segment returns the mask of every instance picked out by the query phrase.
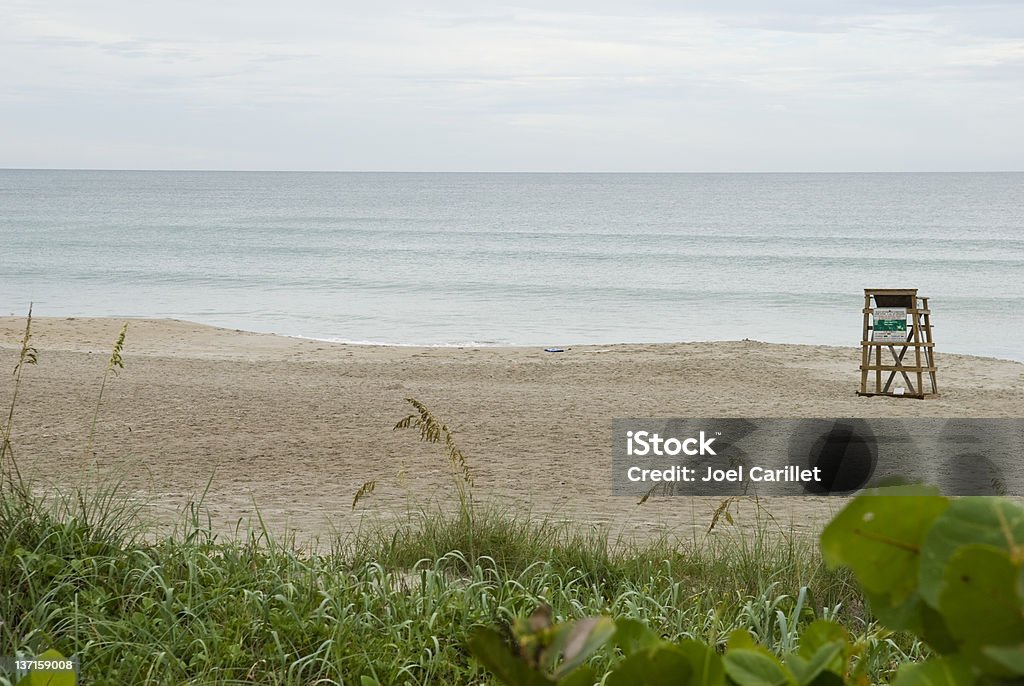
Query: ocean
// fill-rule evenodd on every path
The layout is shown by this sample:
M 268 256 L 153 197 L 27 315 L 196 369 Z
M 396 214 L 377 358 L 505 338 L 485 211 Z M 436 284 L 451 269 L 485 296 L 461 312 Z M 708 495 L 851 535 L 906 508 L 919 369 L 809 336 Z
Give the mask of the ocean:
M 770 174 L 631 174 L 188 172 L 2 170 L 0 174 L 0 314 L 25 314 L 31 301 L 37 316 L 106 316 L 178 318 L 233 328 L 347 342 L 447 346 L 522 345 L 530 346 L 751 339 L 774 342 L 858 346 L 864 288 L 915 288 L 930 298 L 937 351 L 1024 359 L 1024 173 Z

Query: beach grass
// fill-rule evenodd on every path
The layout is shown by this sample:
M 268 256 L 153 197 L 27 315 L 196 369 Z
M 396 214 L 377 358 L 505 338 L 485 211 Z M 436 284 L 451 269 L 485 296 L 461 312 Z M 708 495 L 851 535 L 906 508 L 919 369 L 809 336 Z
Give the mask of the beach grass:
M 377 526 L 335 541 L 327 552 L 304 548 L 259 528 L 222 539 L 205 523 L 198 505 L 187 510 L 174 534 L 146 537 L 135 506 L 112 489 L 44 498 L 8 489 L 0 499 L 0 588 L 0 655 L 30 655 L 52 648 L 81 659 L 81 683 L 153 684 L 216 683 L 311 684 L 451 684 L 492 683 L 464 646 L 475 625 L 506 626 L 545 603 L 558 621 L 600 614 L 638 618 L 668 638 L 695 637 L 721 646 L 732 629 L 747 628 L 776 653 L 790 649 L 799 627 L 823 615 L 841 621 L 854 635 L 869 637 L 875 677 L 883 681 L 900 662 L 921 657 L 921 644 L 883 631 L 871 622 L 860 593 L 846 571 L 827 571 L 812 540 L 757 530 L 751 534 L 724 534 L 690 542 L 661 539 L 641 545 L 613 544 L 596 530 L 524 517 L 494 507 L 480 507 L 471 520 L 458 513 L 421 511 L 409 522 Z M 616 656 L 600 655 L 595 666 L 607 666 Z

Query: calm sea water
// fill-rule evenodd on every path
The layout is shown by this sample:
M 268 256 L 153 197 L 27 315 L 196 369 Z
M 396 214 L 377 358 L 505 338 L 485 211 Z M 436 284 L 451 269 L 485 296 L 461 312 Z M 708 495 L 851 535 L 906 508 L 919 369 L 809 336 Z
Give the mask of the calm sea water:
M 444 345 L 489 344 L 555 345 L 755 338 L 766 341 L 856 345 L 860 338 L 863 287 L 916 287 L 931 299 L 938 350 L 1024 359 L 1024 174 L 448 174 L 0 171 L 0 314 L 22 314 L 33 300 L 38 316 L 109 315 L 180 318 L 242 329 L 344 341 Z

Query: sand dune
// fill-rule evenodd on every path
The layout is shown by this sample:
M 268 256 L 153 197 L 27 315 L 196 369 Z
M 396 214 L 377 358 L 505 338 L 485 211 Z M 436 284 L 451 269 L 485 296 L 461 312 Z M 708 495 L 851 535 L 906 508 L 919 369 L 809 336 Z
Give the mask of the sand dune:
M 752 341 L 645 345 L 577 346 L 556 355 L 533 348 L 429 348 L 354 346 L 220 329 L 182 321 L 131 320 L 124 356 L 126 368 L 107 385 L 92 456 L 85 454 L 85 443 L 106 361 L 122 319 L 35 319 L 33 340 L 40 362 L 25 370 L 12 435 L 21 469 L 43 483 L 79 483 L 114 474 L 164 522 L 213 477 L 206 502 L 218 526 L 226 528 L 254 514 L 254 502 L 273 529 L 293 528 L 302 537 L 352 529 L 366 514 L 386 516 L 453 496 L 446 464 L 437 449 L 419 443 L 412 432 L 392 432 L 393 424 L 409 411 L 404 398 L 417 397 L 453 427 L 474 471 L 477 496 L 514 508 L 600 525 L 631 535 L 667 529 L 684 537 L 704 527 L 717 501 L 666 497 L 638 507 L 633 499 L 610 497 L 610 436 L 613 417 L 677 416 L 686 417 L 1024 417 L 1024 363 L 945 354 L 938 347 L 940 398 L 921 400 L 857 397 L 859 349 L 770 344 Z M 786 526 L 813 529 L 837 504 L 827 499 L 791 498 L 770 502 L 769 509 Z M 13 368 L 24 319 L 0 317 L 0 368 Z M 354 515 L 350 510 L 353 491 L 370 478 L 379 480 L 377 491 Z M 0 403 L 9 404 L 13 378 L 6 372 L 0 386 Z

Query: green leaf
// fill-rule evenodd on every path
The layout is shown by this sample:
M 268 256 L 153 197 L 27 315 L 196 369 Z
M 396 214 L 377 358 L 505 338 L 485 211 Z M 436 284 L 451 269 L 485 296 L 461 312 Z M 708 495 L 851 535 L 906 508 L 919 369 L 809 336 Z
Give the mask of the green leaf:
M 687 657 L 692 670 L 689 681 L 685 682 L 689 686 L 720 686 L 725 684 L 725 672 L 721 656 L 717 654 L 713 648 L 701 642 L 695 640 L 685 639 L 678 643 L 675 648 Z
M 730 633 L 727 644 L 727 648 L 723 662 L 725 671 L 731 680 L 743 685 L 775 683 L 774 681 L 764 681 L 765 678 L 773 679 L 780 678 L 784 680 L 777 683 L 796 684 L 793 676 L 774 655 L 761 645 L 755 642 L 750 632 L 746 630 L 738 629 Z M 749 667 L 754 668 L 756 676 L 735 676 L 743 672 Z M 730 661 L 729 655 L 736 655 L 734 659 Z
M 945 577 L 945 566 L 956 550 L 964 545 L 985 544 L 1007 551 L 1013 561 L 1019 563 L 1024 557 L 1024 507 L 1009 500 L 993 497 L 974 497 L 955 500 L 935 521 L 924 542 L 921 558 L 919 592 L 932 607 L 939 607 L 939 596 Z
M 917 595 L 919 600 L 920 620 L 921 629 L 916 633 L 936 651 L 943 654 L 947 654 L 955 652 L 957 648 L 957 644 L 948 627 L 946 620 L 940 612 L 926 603 Z
M 558 686 L 593 686 L 599 679 L 593 669 L 588 666 L 584 666 L 576 669 L 566 676 L 557 682 Z
M 872 612 L 882 624 L 892 630 L 912 632 L 929 644 L 935 650 L 944 654 L 956 652 L 959 647 L 949 632 L 944 619 L 938 610 L 928 605 L 918 593 L 912 595 L 899 606 L 890 606 L 891 599 L 885 596 L 865 592 L 865 596 L 869 602 Z
M 806 658 L 810 658 L 817 653 L 820 648 L 834 642 L 845 644 L 849 643 L 849 635 L 846 629 L 834 622 L 820 619 L 812 622 L 801 632 L 799 654 Z
M 651 649 L 662 643 L 661 637 L 648 628 L 644 623 L 638 620 L 626 618 L 620 618 L 615 621 L 616 630 L 613 641 L 623 652 L 627 656 L 639 651 Z
M 756 650 L 764 650 L 755 643 L 749 631 L 741 629 L 736 629 L 730 633 L 727 642 L 727 650 L 739 650 L 743 649 Z
M 566 675 L 584 662 L 609 641 L 616 632 L 616 626 L 612 619 L 605 617 L 581 619 L 571 626 L 570 630 L 564 633 L 564 644 L 560 640 L 557 650 L 563 654 L 563 660 L 554 671 L 554 676 L 558 678 Z
M 497 632 L 485 627 L 479 627 L 473 631 L 468 643 L 469 650 L 497 679 L 510 686 L 554 686 L 555 682 L 529 667 L 525 662 L 512 652 Z
M 969 665 L 962 659 L 946 657 L 921 663 L 910 663 L 901 665 L 892 686 L 971 686 L 976 683 L 977 677 Z
M 792 655 L 787 659 L 787 665 L 792 672 L 799 686 L 809 686 L 824 672 L 829 672 L 841 674 L 844 666 L 842 660 L 844 643 L 837 641 L 821 645 L 809 659 L 798 654 Z
M 742 648 L 738 649 L 730 648 L 726 653 L 724 659 L 724 670 L 731 680 L 743 686 L 785 686 L 795 684 L 795 680 L 775 657 L 764 652 Z
M 812 622 L 800 633 L 800 645 L 798 651 L 799 656 L 809 660 L 815 658 L 821 649 L 833 644 L 839 644 L 840 650 L 825 667 L 826 670 L 841 675 L 845 673 L 851 652 L 849 634 L 846 629 L 834 622 L 820 619 Z
M 1014 564 L 1007 552 L 988 545 L 969 545 L 960 548 L 952 555 L 945 567 L 944 584 L 939 595 L 939 609 L 946 619 L 952 635 L 963 645 L 976 646 L 1017 644 L 1024 640 L 1024 618 L 1017 592 L 1017 580 L 1020 570 L 1019 566 Z
M 901 487 L 892 489 L 874 490 L 853 500 L 827 525 L 821 536 L 821 548 L 825 561 L 832 567 L 842 565 L 851 568 L 862 587 L 893 608 L 902 605 L 916 590 L 922 543 L 932 524 L 950 504 L 946 497 L 920 494 L 936 492 L 914 487 Z
M 1024 675 L 1024 643 L 1013 647 L 989 646 L 983 648 L 982 653 L 987 657 L 995 662 L 1003 668 L 1015 675 Z
M 687 686 L 692 683 L 691 679 L 694 671 L 689 656 L 676 646 L 667 643 L 653 649 L 634 653 L 619 663 L 606 679 L 605 686 Z

